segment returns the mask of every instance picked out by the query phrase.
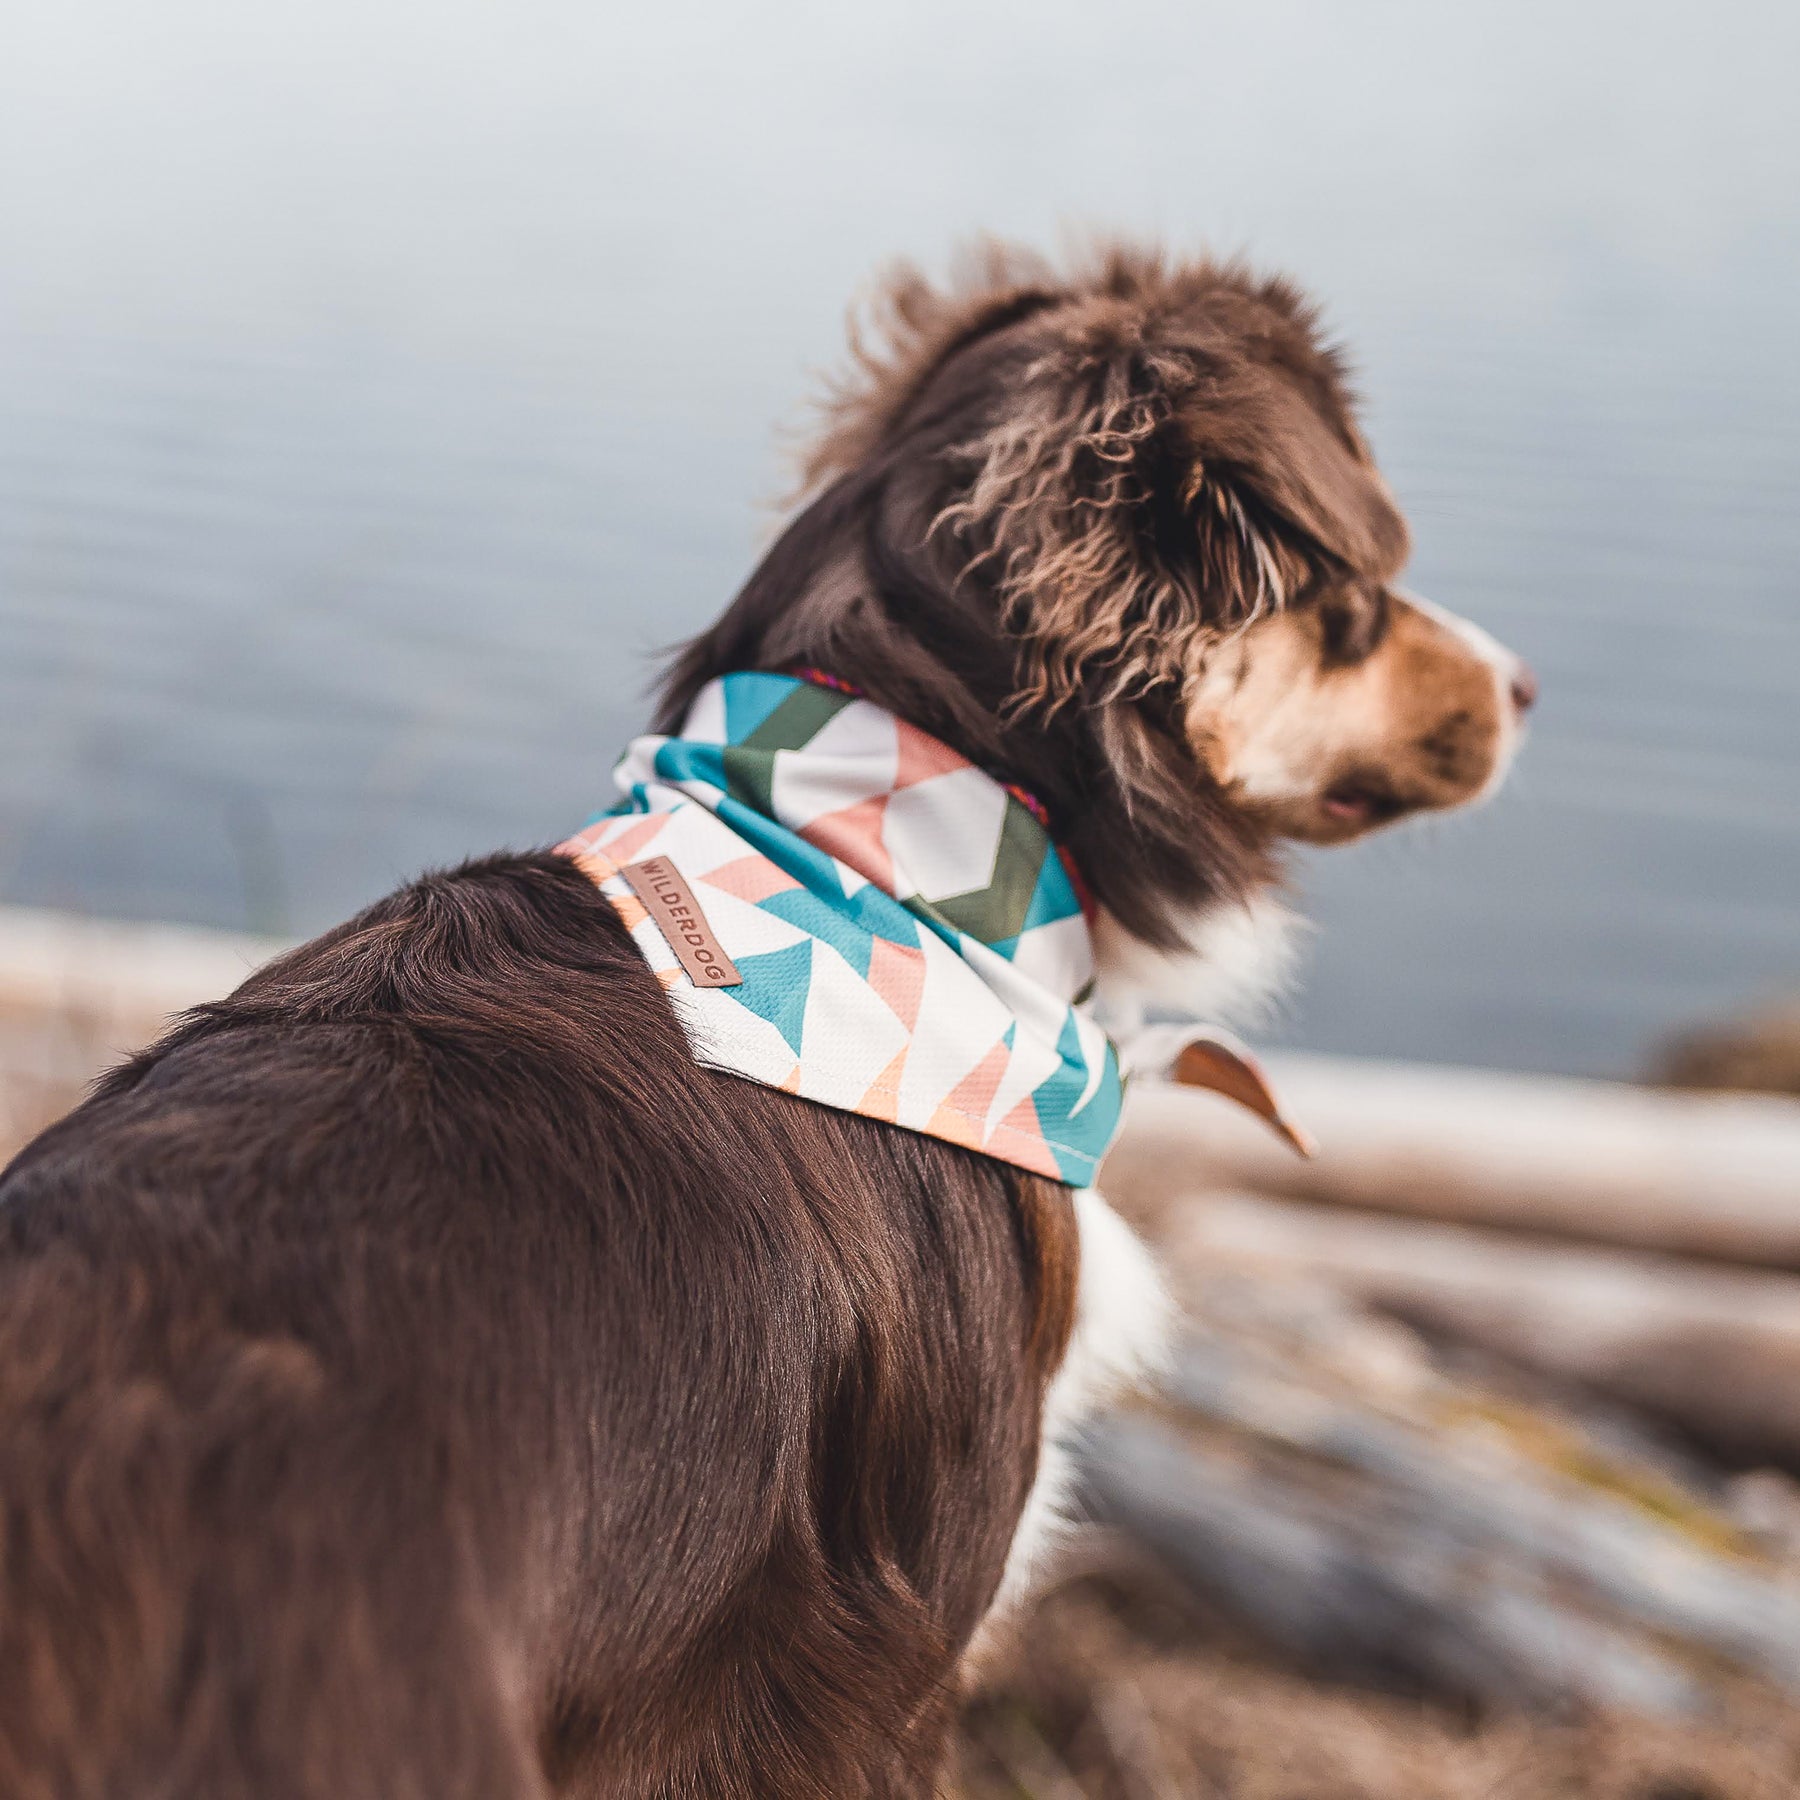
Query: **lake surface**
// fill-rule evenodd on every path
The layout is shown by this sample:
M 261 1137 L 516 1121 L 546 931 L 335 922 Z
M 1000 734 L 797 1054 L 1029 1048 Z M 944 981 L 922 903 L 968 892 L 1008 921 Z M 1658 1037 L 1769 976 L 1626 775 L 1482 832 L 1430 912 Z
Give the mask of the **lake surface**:
M 1046 243 L 1071 219 L 1244 249 L 1305 279 L 1359 362 L 1373 438 L 1419 541 L 1412 585 L 1483 622 L 1535 663 L 1545 696 L 1516 780 L 1489 809 L 1300 864 L 1296 885 L 1319 930 L 1306 979 L 1278 1034 L 1316 1048 L 1624 1074 L 1672 1027 L 1800 984 L 1800 135 L 1786 90 L 1800 35 L 1788 10 L 1748 5 L 1692 21 L 1681 9 L 1272 5 L 1248 20 L 1216 7 L 1044 8 L 1024 42 L 999 8 L 878 7 L 852 18 L 776 9 L 754 21 L 687 8 L 627 22 L 561 3 L 518 8 L 126 6 L 122 0 L 21 21 L 0 93 L 0 901 L 294 933 L 321 928 L 423 865 L 557 837 L 607 798 L 610 762 L 642 718 L 655 651 L 706 621 L 748 571 L 783 479 L 774 434 L 840 350 L 842 305 L 883 257 L 904 249 L 939 265 L 953 239 L 983 225 Z

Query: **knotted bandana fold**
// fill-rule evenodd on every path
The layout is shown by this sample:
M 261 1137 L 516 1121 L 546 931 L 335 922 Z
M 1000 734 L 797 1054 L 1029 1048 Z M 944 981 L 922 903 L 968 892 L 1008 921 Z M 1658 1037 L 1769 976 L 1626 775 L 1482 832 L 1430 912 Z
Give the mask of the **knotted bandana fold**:
M 1077 883 L 1033 806 L 957 753 L 865 699 L 797 676 L 738 672 L 714 681 L 699 693 L 679 734 L 635 739 L 616 771 L 624 800 L 560 846 L 600 885 L 665 989 L 701 1064 L 956 1144 L 1065 1182 L 1087 1185 L 1118 1129 L 1123 1087 L 1116 1050 L 1083 1005 L 1093 974 L 1089 927 Z

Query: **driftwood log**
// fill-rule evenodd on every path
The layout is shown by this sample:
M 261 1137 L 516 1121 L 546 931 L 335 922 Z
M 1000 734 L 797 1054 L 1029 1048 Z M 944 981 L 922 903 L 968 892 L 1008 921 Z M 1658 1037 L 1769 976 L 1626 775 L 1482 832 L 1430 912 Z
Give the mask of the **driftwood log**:
M 1139 1539 L 1283 1652 L 1320 1671 L 1495 1705 L 1596 1705 L 1671 1717 L 1705 1712 L 1725 1672 L 1747 1673 L 1800 1695 L 1800 1577 L 1789 1546 L 1760 1545 L 1718 1494 L 1650 1442 L 1444 1374 L 1416 1340 L 1307 1285 L 1218 1272 L 1182 1284 L 1194 1325 L 1160 1394 L 1096 1427 L 1083 1448 L 1086 1493 L 1095 1516 Z
M 1154 1083 L 1133 1084 L 1124 1135 L 1106 1167 L 1105 1186 L 1130 1196 L 1139 1212 L 1204 1189 L 1245 1189 L 1312 1201 L 1800 1272 L 1800 1103 L 1773 1096 L 1679 1094 L 1612 1084 L 1333 1058 L 1268 1058 L 1269 1071 L 1288 1109 L 1319 1141 L 1318 1157 L 1301 1161 L 1257 1120 L 1211 1095 Z
M 1090 1502 L 1286 1652 L 1320 1668 L 1496 1704 L 1587 1704 L 1676 1717 L 1709 1709 L 1727 1670 L 1800 1694 L 1800 1486 L 1768 1469 L 1729 1478 L 1695 1446 L 1737 1465 L 1800 1464 L 1800 1109 L 1782 1100 L 1684 1096 L 1530 1078 L 1285 1058 L 1272 1071 L 1286 1103 L 1322 1144 L 1316 1162 L 1300 1162 L 1259 1125 L 1209 1096 L 1140 1084 L 1104 1183 L 1158 1246 L 1189 1312 L 1192 1334 L 1156 1401 L 1104 1424 L 1086 1453 Z M 1678 1428 L 1683 1449 L 1657 1437 L 1643 1419 Z
M 1734 1464 L 1774 1463 L 1800 1471 L 1800 1278 L 1338 1210 L 1247 1195 L 1214 1194 L 1162 1212 L 1164 1254 L 1179 1266 L 1199 1272 L 1223 1259 L 1275 1272 L 1313 1276 L 1441 1336 L 1477 1345 L 1519 1365 L 1645 1410 Z

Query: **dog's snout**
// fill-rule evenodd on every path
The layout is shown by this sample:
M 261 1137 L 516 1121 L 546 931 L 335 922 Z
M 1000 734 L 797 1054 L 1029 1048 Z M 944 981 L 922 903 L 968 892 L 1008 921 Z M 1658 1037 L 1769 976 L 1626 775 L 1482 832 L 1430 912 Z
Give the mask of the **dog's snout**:
M 1539 695 L 1539 683 L 1534 671 L 1521 660 L 1516 665 L 1511 677 L 1509 691 L 1514 708 L 1522 716 L 1529 712 L 1535 704 Z

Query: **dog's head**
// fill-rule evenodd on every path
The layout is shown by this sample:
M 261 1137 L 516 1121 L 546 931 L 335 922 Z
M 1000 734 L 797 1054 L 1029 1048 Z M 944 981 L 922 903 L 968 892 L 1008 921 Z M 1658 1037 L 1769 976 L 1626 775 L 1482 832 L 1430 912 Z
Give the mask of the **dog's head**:
M 1072 277 L 1011 251 L 991 250 L 949 291 L 902 272 L 884 290 L 881 340 L 837 396 L 804 471 L 811 499 L 721 624 L 684 654 L 665 713 L 723 667 L 808 660 L 836 670 L 986 765 L 1040 791 L 1101 899 L 1143 938 L 1169 941 L 1161 912 L 1255 890 L 1280 839 L 1338 843 L 1410 813 L 1463 805 L 1501 779 L 1535 690 L 1524 664 L 1473 627 L 1399 590 L 1408 531 L 1358 429 L 1342 365 L 1294 288 L 1232 267 L 1112 250 Z

